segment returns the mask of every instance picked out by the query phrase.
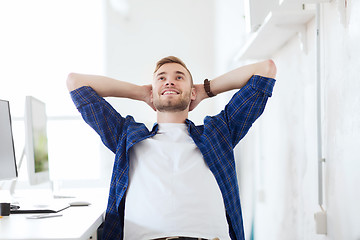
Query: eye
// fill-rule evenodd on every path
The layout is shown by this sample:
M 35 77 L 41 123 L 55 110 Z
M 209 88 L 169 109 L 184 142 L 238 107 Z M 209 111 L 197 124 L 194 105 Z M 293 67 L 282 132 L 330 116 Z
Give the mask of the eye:
M 181 76 L 177 76 L 177 80 L 180 80 L 184 78 Z
M 160 77 L 159 76 L 158 80 L 162 81 L 166 79 L 164 77 Z

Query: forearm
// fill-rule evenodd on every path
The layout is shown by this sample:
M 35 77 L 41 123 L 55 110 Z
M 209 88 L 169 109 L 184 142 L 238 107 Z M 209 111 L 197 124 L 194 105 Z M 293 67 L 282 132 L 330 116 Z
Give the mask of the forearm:
M 102 97 L 117 97 L 128 98 L 136 100 L 144 100 L 144 92 L 143 86 L 140 86 L 126 82 L 121 81 L 111 78 L 103 76 L 95 75 L 88 75 L 84 74 L 70 73 L 67 79 L 67 86 L 69 91 L 74 90 L 83 86 L 88 86 L 92 88 Z
M 265 77 L 272 78 L 276 78 L 276 68 L 275 63 L 271 60 L 264 61 L 240 67 L 222 75 L 211 80 L 210 85 L 212 93 L 217 94 L 231 90 L 235 89 L 239 89 L 246 85 L 249 79 L 254 75 L 259 75 Z
M 221 93 L 235 89 L 239 89 L 245 86 L 250 79 L 253 75 L 259 75 L 265 77 L 272 78 L 276 78 L 276 68 L 275 63 L 271 60 L 264 61 L 240 67 L 222 75 L 211 80 L 210 83 L 210 89 L 212 93 L 216 95 Z M 192 110 L 203 100 L 209 97 L 205 91 L 203 83 L 194 85 L 197 95 L 196 100 L 192 101 L 190 106 L 190 110 Z

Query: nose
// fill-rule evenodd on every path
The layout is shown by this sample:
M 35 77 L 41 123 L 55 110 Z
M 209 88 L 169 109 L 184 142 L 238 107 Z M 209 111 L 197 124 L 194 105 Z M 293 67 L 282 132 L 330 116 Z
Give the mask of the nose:
M 165 84 L 165 86 L 174 86 L 175 85 L 174 82 L 170 81 L 172 80 L 167 80 Z

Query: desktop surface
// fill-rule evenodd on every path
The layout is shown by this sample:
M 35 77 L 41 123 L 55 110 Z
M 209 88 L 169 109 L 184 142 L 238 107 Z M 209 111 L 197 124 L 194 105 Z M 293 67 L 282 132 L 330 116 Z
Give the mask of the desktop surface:
M 0 218 L 0 230 L 1 228 L 0 240 L 35 240 L 47 239 L 56 240 L 82 240 L 89 239 L 96 231 L 103 221 L 106 208 L 107 191 L 94 191 L 90 189 L 86 198 L 92 204 L 87 206 L 72 206 L 59 212 L 62 216 L 48 218 L 32 219 L 28 217 L 35 214 L 13 214 Z M 61 201 L 74 201 L 69 199 L 61 199 Z M 85 199 L 84 194 L 81 199 Z

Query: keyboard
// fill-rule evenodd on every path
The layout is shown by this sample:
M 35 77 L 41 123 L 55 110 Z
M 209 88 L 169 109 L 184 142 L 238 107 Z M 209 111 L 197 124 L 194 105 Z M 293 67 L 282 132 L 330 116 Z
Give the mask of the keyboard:
M 10 213 L 12 214 L 37 213 L 56 213 L 61 211 L 70 207 L 71 206 L 67 203 L 59 202 L 61 203 L 41 204 L 27 204 L 15 205 L 11 205 Z

